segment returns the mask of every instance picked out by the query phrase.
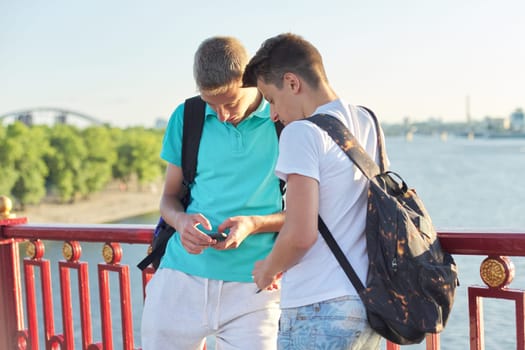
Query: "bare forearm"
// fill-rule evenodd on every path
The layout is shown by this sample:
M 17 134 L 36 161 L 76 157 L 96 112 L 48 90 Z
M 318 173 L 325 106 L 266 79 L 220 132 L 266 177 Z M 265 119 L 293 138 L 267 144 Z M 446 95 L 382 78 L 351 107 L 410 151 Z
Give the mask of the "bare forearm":
M 318 202 L 318 185 L 317 180 L 300 175 L 292 174 L 288 176 L 287 205 L 286 219 L 278 235 L 272 250 L 268 256 L 264 260 L 256 262 L 253 270 L 254 280 L 260 289 L 267 288 L 271 288 L 281 274 L 300 262 L 305 255 L 315 243 L 318 237 L 317 226 Z
M 307 252 L 315 243 L 317 239 L 318 187 L 317 183 L 314 179 L 298 175 L 290 175 L 288 179 L 287 206 L 286 220 L 278 236 L 271 253 L 267 257 L 267 265 L 273 274 L 283 272 L 298 263 Z
M 160 203 L 160 211 L 161 215 L 167 223 L 176 228 L 177 215 L 185 211 L 183 206 L 181 202 L 177 196 L 171 195 L 162 195 Z
M 254 225 L 254 229 L 253 233 L 270 232 L 279 232 L 284 224 L 285 212 L 280 212 L 274 214 L 257 216 L 253 216 L 252 218 Z
M 311 247 L 315 241 L 307 241 L 301 238 L 303 235 L 298 232 L 291 232 L 285 228 L 283 228 L 278 236 L 271 252 L 265 260 L 267 271 L 274 275 L 287 270 L 298 263 Z

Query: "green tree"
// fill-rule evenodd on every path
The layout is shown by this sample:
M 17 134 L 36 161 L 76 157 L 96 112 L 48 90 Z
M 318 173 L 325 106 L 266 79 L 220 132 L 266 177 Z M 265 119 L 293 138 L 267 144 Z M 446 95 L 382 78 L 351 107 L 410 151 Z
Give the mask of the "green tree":
M 97 192 L 103 189 L 112 179 L 112 166 L 116 161 L 117 155 L 115 142 L 112 136 L 111 130 L 107 127 L 96 126 L 87 128 L 82 131 L 82 135 L 87 149 L 87 155 L 83 164 L 83 168 L 88 194 Z
M 131 144 L 127 143 L 125 133 L 120 133 L 118 139 L 118 143 L 116 149 L 117 154 L 117 158 L 112 168 L 113 178 L 119 180 L 123 183 L 127 185 L 131 179 L 133 174 L 132 164 L 133 162 L 133 147 Z
M 161 148 L 161 143 L 157 134 L 152 130 L 139 130 L 138 132 L 139 138 L 136 143 L 136 157 L 134 165 L 134 171 L 136 172 L 138 181 L 142 184 L 157 180 L 162 175 L 161 168 L 159 165 L 159 156 Z
M 5 127 L 0 124 L 0 167 L 1 171 L 0 190 L 0 195 L 12 196 L 11 190 L 15 183 L 18 177 L 18 173 L 15 168 L 14 163 L 14 157 L 12 147 L 12 143 L 8 141 L 7 136 L 7 131 Z
M 143 184 L 158 179 L 162 174 L 162 168 L 161 161 L 159 157 L 162 135 L 156 131 L 137 127 L 128 129 L 122 133 L 117 150 L 117 161 L 113 168 L 113 173 L 114 177 L 126 183 L 135 175 L 140 184 Z
M 37 204 L 46 196 L 45 182 L 48 171 L 44 158 L 50 151 L 49 142 L 47 135 L 46 128 L 42 126 L 28 127 L 24 124 L 19 122 L 15 122 L 6 128 L 3 157 L 12 169 L 10 181 L 12 184 L 10 192 L 24 209 L 25 204 Z
M 77 197 L 87 196 L 88 192 L 84 163 L 86 160 L 88 153 L 85 142 L 80 133 L 75 127 L 69 125 L 57 124 L 51 129 L 50 142 L 53 152 L 46 157 L 50 171 L 48 180 L 52 189 L 57 195 L 61 202 L 74 202 Z

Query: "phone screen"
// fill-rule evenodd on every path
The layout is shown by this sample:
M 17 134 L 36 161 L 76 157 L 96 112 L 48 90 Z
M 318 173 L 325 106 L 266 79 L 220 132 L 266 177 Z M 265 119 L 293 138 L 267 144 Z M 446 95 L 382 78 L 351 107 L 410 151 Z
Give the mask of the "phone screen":
M 217 240 L 218 241 L 224 241 L 227 236 L 225 233 L 221 233 L 215 232 L 216 233 L 211 233 L 208 235 L 212 238 Z

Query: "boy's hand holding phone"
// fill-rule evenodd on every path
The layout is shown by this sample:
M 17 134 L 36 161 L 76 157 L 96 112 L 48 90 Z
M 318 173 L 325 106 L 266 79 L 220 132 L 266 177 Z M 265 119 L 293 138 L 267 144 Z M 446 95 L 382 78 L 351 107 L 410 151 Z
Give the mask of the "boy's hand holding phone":
M 226 239 L 227 235 L 223 232 L 222 233 L 216 232 L 217 233 L 212 233 L 208 235 L 213 239 L 217 240 L 218 241 L 224 241 Z

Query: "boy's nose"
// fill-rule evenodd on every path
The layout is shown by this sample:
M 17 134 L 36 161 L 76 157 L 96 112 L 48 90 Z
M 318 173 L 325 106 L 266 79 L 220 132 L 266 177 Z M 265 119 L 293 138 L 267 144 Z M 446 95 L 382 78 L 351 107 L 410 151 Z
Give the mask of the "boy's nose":
M 230 113 L 224 109 L 222 108 L 217 108 L 217 113 L 220 121 L 223 122 L 227 121 L 229 119 L 230 115 Z

